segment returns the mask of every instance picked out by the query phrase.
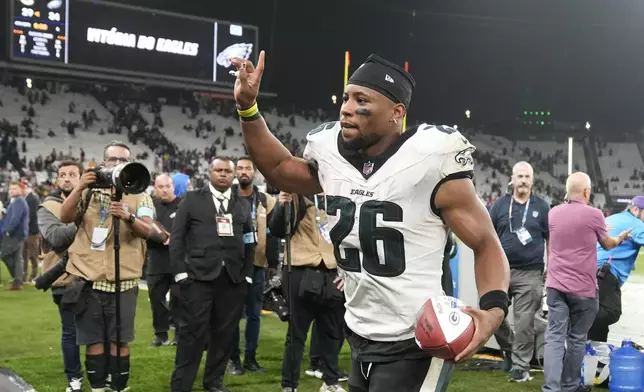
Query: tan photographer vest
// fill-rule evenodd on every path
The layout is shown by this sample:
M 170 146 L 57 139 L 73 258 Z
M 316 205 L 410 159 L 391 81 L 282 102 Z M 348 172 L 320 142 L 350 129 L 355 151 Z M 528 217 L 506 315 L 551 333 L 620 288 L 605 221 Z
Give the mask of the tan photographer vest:
M 317 267 L 323 262 L 328 269 L 336 269 L 337 265 L 334 255 L 333 245 L 327 242 L 320 232 L 316 218 L 316 209 L 311 201 L 305 198 L 306 213 L 300 221 L 296 231 L 292 236 L 291 242 L 292 262 L 292 266 L 300 266 Z M 297 195 L 293 195 L 293 202 L 296 213 L 299 211 L 298 199 Z M 319 211 L 322 222 L 326 220 L 326 213 L 323 211 Z
M 62 253 L 58 254 L 52 250 L 51 251 L 43 236 L 40 242 L 40 254 L 43 259 L 43 271 L 45 272 L 49 270 L 63 258 L 64 254 Z M 41 207 L 45 208 L 53 214 L 56 218 L 60 219 L 60 214 L 62 203 L 52 200 L 48 200 L 41 204 Z M 52 287 L 63 287 L 74 281 L 74 277 L 66 272 L 52 284 Z
M 266 256 L 267 221 L 267 216 L 272 210 L 276 203 L 275 198 L 265 193 L 267 207 L 265 207 L 258 200 L 256 226 L 258 239 L 257 240 L 257 245 L 255 251 L 255 258 L 254 265 L 263 268 L 267 268 L 268 264 Z
M 74 275 L 90 281 L 115 281 L 114 241 L 112 222 L 113 218 L 109 215 L 101 227 L 100 224 L 100 209 L 99 198 L 96 194 L 92 197 L 79 229 L 74 242 L 69 250 L 69 261 L 67 265 L 67 272 Z M 134 235 L 130 224 L 122 220 L 119 225 L 120 243 L 120 280 L 140 279 L 145 258 L 145 240 Z M 108 228 L 108 234 L 104 251 L 91 250 L 91 241 L 94 229 L 98 227 Z M 136 214 L 136 207 L 145 194 L 124 195 L 121 202 L 127 205 L 129 213 Z M 82 194 L 81 203 L 84 203 L 87 190 Z

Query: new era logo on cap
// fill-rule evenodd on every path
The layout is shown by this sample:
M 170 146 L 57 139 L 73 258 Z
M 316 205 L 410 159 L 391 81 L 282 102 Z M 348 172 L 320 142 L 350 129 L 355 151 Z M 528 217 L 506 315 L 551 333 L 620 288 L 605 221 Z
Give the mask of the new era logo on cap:
M 385 79 L 387 82 L 394 83 L 394 81 L 392 77 L 390 75 L 386 74 L 385 77 Z

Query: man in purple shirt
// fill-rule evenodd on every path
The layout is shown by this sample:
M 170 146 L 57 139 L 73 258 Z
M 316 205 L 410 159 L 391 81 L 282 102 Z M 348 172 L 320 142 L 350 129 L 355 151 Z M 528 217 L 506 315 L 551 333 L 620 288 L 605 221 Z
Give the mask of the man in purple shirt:
M 596 242 L 607 250 L 616 247 L 629 236 L 630 230 L 624 231 L 617 238 L 609 237 L 602 212 L 588 205 L 591 192 L 591 181 L 588 175 L 579 171 L 568 177 L 566 184 L 568 203 L 557 206 L 549 212 L 549 251 L 546 286 L 547 290 L 548 322 L 545 338 L 544 367 L 545 383 L 541 391 L 546 392 L 554 391 L 559 392 L 587 391 L 586 387 L 580 385 L 581 368 L 588 331 L 592 324 L 598 309 L 596 272 L 597 268 Z

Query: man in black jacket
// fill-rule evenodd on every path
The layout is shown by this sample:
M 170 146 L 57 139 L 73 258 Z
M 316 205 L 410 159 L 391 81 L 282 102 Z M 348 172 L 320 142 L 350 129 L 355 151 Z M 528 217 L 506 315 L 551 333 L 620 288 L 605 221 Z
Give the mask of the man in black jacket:
M 173 225 L 170 243 L 170 258 L 176 285 L 173 289 L 178 300 L 177 309 L 177 350 L 171 384 L 172 392 L 191 392 L 204 348 L 208 343 L 208 350 L 203 385 L 208 392 L 224 392 L 223 376 L 233 348 L 232 339 L 241 315 L 253 269 L 254 251 L 255 244 L 250 205 L 231 190 L 235 165 L 230 159 L 217 158 L 211 163 L 210 184 L 202 189 L 188 192 L 180 204 Z
M 148 249 L 147 256 L 147 279 L 149 296 L 152 312 L 155 335 L 152 346 L 157 347 L 170 345 L 168 334 L 171 321 L 170 305 L 166 302 L 166 296 L 174 280 L 170 263 L 169 244 L 170 236 L 169 232 L 172 228 L 173 223 L 180 201 L 174 194 L 174 186 L 171 178 L 166 174 L 162 174 L 156 177 L 154 184 L 154 204 L 157 214 L 157 223 L 158 229 L 164 232 L 167 239 L 162 243 L 155 239 L 148 239 L 147 244 Z

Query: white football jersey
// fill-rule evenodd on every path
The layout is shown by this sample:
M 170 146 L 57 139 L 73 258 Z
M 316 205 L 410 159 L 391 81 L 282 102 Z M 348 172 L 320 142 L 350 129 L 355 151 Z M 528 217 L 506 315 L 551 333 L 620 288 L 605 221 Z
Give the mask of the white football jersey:
M 439 185 L 447 178 L 471 177 L 473 170 L 472 152 L 476 149 L 459 132 L 451 128 L 423 124 L 404 133 L 396 143 L 380 156 L 369 159 L 351 157 L 351 152 L 345 152 L 341 145 L 340 122 L 325 123 L 309 133 L 303 158 L 317 162 L 319 181 L 327 197 L 327 210 L 330 232 L 338 265 L 345 280 L 346 312 L 345 318 L 348 327 L 362 337 L 376 341 L 399 341 L 413 338 L 417 314 L 428 298 L 442 294 L 441 281 L 444 250 L 446 243 L 446 227 L 433 206 L 433 200 Z

